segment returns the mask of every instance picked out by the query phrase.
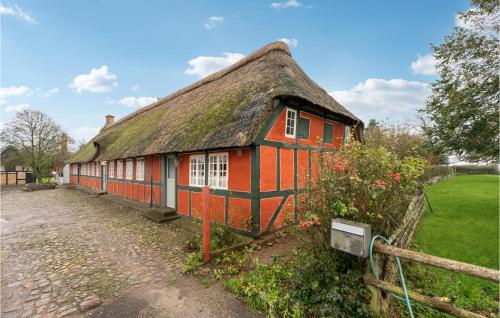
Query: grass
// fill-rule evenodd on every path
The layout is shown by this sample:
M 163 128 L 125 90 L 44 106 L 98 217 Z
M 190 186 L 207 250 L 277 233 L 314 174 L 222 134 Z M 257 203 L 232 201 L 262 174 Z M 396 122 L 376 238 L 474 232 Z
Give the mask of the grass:
M 432 214 L 428 208 L 419 225 L 415 237 L 416 248 L 429 254 L 495 269 L 499 269 L 499 175 L 457 175 L 426 188 L 426 192 L 433 210 Z M 408 278 L 412 287 L 429 295 L 450 298 L 456 305 L 485 314 L 495 312 L 498 306 L 499 287 L 495 283 L 422 265 L 407 264 Z M 436 312 L 419 306 L 418 311 L 426 316 L 442 316 Z

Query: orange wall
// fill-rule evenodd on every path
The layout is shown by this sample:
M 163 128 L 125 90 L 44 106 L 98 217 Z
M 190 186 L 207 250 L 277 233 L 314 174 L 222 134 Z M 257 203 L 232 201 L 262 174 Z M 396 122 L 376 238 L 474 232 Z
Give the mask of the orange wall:
M 114 160 L 114 177 L 109 177 L 109 162 L 107 166 L 108 174 L 107 192 L 132 200 L 145 203 L 149 203 L 152 198 L 153 205 L 161 205 L 161 200 L 162 188 L 159 184 L 155 184 L 151 187 L 149 183 L 151 171 L 153 172 L 153 182 L 160 182 L 160 156 L 150 156 L 145 158 L 145 181 L 135 181 L 136 159 L 134 159 L 134 180 L 129 180 L 125 179 L 126 175 L 126 159 L 123 160 L 123 179 L 117 179 L 116 176 L 117 169 L 116 160 Z M 101 190 L 101 177 L 84 176 L 80 176 L 80 186 L 91 188 L 95 190 Z M 76 175 L 72 175 L 70 179 L 72 184 L 77 184 L 78 177 Z M 151 199 L 151 193 L 153 194 Z
M 276 153 L 278 148 L 269 146 L 260 146 L 260 186 L 261 192 L 270 191 L 276 190 L 277 178 L 277 155 Z
M 265 138 L 265 140 L 276 141 L 278 141 L 290 143 L 295 143 L 296 139 L 294 138 L 290 138 L 285 136 L 286 116 L 286 108 L 284 108 L 280 115 L 277 119 L 275 123 L 271 128 L 267 134 Z
M 251 152 L 250 148 L 243 148 L 239 150 L 235 149 L 230 150 L 228 153 L 229 166 L 228 185 L 229 190 L 236 191 L 251 192 Z M 241 151 L 241 155 L 237 154 Z
M 321 146 L 323 138 L 323 118 L 317 116 L 300 110 L 300 117 L 310 119 L 309 132 L 309 139 L 299 139 L 299 144 L 306 145 L 317 146 Z
M 338 149 L 343 144 L 344 124 L 328 119 L 324 119 L 323 117 L 303 111 L 297 111 L 299 117 L 310 119 L 309 132 L 309 139 L 298 139 L 298 140 L 299 144 L 320 147 L 323 141 L 324 121 L 334 125 L 334 134 L 333 143 L 326 144 L 322 145 L 326 148 L 334 148 Z M 282 111 L 269 131 L 266 135 L 264 139 L 270 141 L 277 141 L 287 143 L 297 143 L 297 138 L 290 138 L 285 136 L 286 118 L 286 106 Z M 298 131 L 298 124 L 297 129 Z
M 280 188 L 281 190 L 294 189 L 294 149 L 280 148 Z

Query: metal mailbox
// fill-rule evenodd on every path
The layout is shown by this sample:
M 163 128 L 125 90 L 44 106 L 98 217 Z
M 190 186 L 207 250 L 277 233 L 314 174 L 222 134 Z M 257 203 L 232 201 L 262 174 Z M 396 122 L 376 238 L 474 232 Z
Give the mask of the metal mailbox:
M 354 255 L 365 258 L 368 257 L 371 237 L 371 225 L 341 219 L 337 218 L 338 219 L 332 219 L 331 230 L 331 246 L 335 249 Z

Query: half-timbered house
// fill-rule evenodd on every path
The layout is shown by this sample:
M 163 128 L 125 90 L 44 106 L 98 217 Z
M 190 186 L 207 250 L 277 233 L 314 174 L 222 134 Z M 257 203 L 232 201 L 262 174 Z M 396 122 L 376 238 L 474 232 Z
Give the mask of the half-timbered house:
M 274 42 L 256 51 L 234 64 L 195 83 L 134 112 L 114 122 L 112 116 L 108 116 L 102 131 L 71 158 L 71 183 L 156 206 L 174 209 L 178 214 L 197 218 L 201 216 L 202 198 L 201 191 L 203 184 L 210 187 L 210 213 L 212 221 L 225 225 L 240 233 L 255 237 L 267 231 L 282 227 L 288 220 L 297 221 L 296 197 L 312 174 L 314 158 L 321 154 L 335 152 L 351 134 L 358 137 L 362 127 L 362 122 L 309 78 L 293 59 L 287 45 L 282 42 Z

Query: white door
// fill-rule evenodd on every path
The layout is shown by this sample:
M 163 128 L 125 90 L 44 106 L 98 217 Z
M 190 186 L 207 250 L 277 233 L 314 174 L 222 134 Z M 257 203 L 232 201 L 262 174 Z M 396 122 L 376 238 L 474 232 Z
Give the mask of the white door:
M 103 161 L 101 164 L 101 183 L 102 181 L 101 187 L 103 191 L 107 191 L 107 168 L 106 161 Z
M 167 207 L 174 208 L 175 208 L 176 198 L 175 199 L 176 183 L 176 160 L 174 156 L 168 156 L 167 158 L 166 171 L 167 169 L 166 184 L 166 203 Z

